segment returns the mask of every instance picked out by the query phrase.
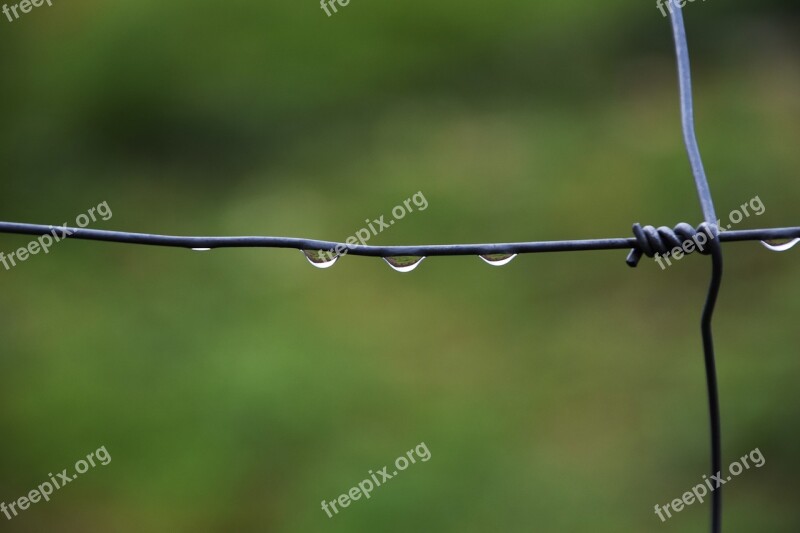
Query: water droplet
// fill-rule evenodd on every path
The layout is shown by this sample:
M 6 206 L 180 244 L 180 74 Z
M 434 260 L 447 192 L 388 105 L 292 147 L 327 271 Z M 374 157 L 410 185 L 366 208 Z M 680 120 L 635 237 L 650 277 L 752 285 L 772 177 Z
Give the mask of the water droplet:
M 518 254 L 489 254 L 478 256 L 488 264 L 494 266 L 502 266 L 506 265 L 516 258 Z
M 203 252 L 212 250 L 210 249 L 212 248 L 192 248 L 193 251 Z
M 777 252 L 781 252 L 786 251 L 792 248 L 800 241 L 800 237 L 792 240 L 770 240 L 762 241 L 762 244 L 768 249 Z
M 318 268 L 324 269 L 332 267 L 338 260 L 339 256 L 332 252 L 321 250 L 301 250 L 310 263 L 314 266 Z
M 393 269 L 399 272 L 404 273 L 410 272 L 416 269 L 425 258 L 426 257 L 410 256 L 396 256 L 394 257 L 387 257 L 383 258 Z

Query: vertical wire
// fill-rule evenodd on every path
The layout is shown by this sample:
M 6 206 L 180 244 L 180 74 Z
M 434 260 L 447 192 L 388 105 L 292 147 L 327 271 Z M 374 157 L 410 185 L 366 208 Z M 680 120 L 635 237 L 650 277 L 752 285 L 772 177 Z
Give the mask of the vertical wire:
M 723 271 L 723 259 L 716 220 L 716 215 L 695 132 L 690 64 L 686 34 L 681 9 L 673 4 L 670 9 L 677 61 L 683 135 L 705 222 L 711 238 L 710 243 L 712 259 L 712 275 L 701 322 L 710 421 L 712 473 L 716 476 L 722 469 L 721 419 L 712 327 L 712 320 L 721 284 Z M 721 486 L 717 486 L 712 493 L 712 505 L 711 528 L 712 533 L 722 533 L 722 497 Z
M 710 242 L 712 261 L 712 277 L 701 321 L 701 331 L 703 342 L 710 420 L 712 453 L 711 454 L 712 470 L 715 476 L 721 477 L 722 463 L 721 422 L 714 344 L 712 330 L 712 319 L 721 284 L 723 269 L 723 260 L 720 242 L 716 239 Z M 712 533 L 721 533 L 722 527 L 722 497 L 720 484 L 712 493 L 711 503 L 712 507 L 711 529 Z
M 717 220 L 709 186 L 695 132 L 691 75 L 690 63 L 687 40 L 681 8 L 673 5 L 671 9 L 671 18 L 674 37 L 677 60 L 681 113 L 684 140 L 702 209 L 705 222 L 710 225 L 715 226 Z

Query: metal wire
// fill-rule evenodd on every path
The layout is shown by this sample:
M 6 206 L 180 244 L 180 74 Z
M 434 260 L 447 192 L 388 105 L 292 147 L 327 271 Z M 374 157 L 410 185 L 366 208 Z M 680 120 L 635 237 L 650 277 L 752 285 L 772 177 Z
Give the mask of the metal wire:
M 670 12 L 676 53 L 683 137 L 689 159 L 706 224 L 715 225 L 717 220 L 709 185 L 702 160 L 696 136 L 694 121 L 693 100 L 690 63 L 686 33 L 681 8 L 674 5 Z
M 721 284 L 723 269 L 723 260 L 721 247 L 716 239 L 710 243 L 712 254 L 712 275 L 706 302 L 704 306 L 701 323 L 701 332 L 703 343 L 710 425 L 712 471 L 716 476 L 722 469 L 722 446 L 720 409 L 712 326 L 712 320 Z M 720 483 L 712 493 L 711 504 L 711 533 L 720 533 L 722 529 L 722 487 Z
M 582 240 L 564 240 L 509 243 L 388 246 L 350 245 L 338 242 L 298 238 L 259 236 L 231 236 L 225 237 L 203 236 L 176 236 L 112 231 L 10 222 L 0 222 L 0 234 L 54 235 L 60 238 L 192 249 L 241 248 L 289 248 L 303 250 L 322 250 L 333 251 L 338 246 L 346 248 L 348 255 L 375 257 L 416 256 L 422 257 L 506 254 L 522 254 L 606 250 L 641 249 L 636 238 L 606 238 Z M 737 230 L 720 233 L 719 238 L 722 242 L 758 241 L 800 238 L 800 227 L 744 230 Z
M 720 472 L 722 467 L 721 420 L 712 327 L 712 320 L 721 284 L 723 271 L 723 257 L 719 239 L 715 234 L 717 221 L 710 189 L 701 156 L 695 132 L 690 62 L 686 35 L 681 6 L 674 6 L 670 11 L 676 53 L 683 135 L 703 214 L 705 218 L 705 223 L 711 231 L 712 275 L 701 322 L 701 332 L 703 341 L 709 411 L 711 446 L 711 464 L 713 474 Z M 712 493 L 711 533 L 720 533 L 722 528 L 722 488 L 720 484 Z

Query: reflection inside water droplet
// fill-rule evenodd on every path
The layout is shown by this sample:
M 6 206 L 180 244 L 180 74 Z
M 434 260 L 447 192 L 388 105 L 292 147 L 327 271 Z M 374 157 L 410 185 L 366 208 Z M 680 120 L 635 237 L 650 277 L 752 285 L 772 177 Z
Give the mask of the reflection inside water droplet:
M 800 238 L 790 240 L 767 240 L 761 242 L 766 248 L 773 251 L 780 252 L 786 251 L 792 248 L 799 242 L 800 242 Z
M 396 256 L 394 257 L 387 257 L 383 258 L 393 269 L 399 272 L 404 273 L 410 272 L 416 269 L 425 258 L 426 257 L 408 256 Z
M 516 258 L 518 254 L 489 254 L 478 256 L 488 264 L 494 266 L 502 266 L 506 265 Z
M 321 250 L 301 250 L 301 251 L 312 265 L 318 268 L 324 269 L 332 267 L 338 260 L 340 257 L 332 252 Z
M 212 249 L 210 248 L 192 248 L 193 251 L 203 252 L 205 251 L 209 251 Z

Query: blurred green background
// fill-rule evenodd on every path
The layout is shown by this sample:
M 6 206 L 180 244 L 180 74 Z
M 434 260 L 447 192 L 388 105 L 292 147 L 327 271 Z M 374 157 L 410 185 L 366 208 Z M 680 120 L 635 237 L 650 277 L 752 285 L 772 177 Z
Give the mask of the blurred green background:
M 702 532 L 708 529 L 709 504 L 695 504 L 662 525 L 652 508 L 678 497 L 708 474 L 708 431 L 699 319 L 708 279 L 709 261 L 695 255 L 662 272 L 652 261 L 630 270 L 621 251 L 525 256 L 500 269 L 469 258 L 430 258 L 411 274 L 397 274 L 380 260 L 346 257 L 330 270 L 315 270 L 294 250 L 224 250 L 208 253 L 72 241 L 0 274 L 0 501 L 11 502 L 102 445 L 113 458 L 9 522 L 0 515 L 0 530 L 19 532 L 487 532 Z M 316 2 L 97 1 L 55 2 L 12 23 L 0 18 L 0 220 L 60 224 L 107 200 L 114 217 L 95 228 L 175 234 L 261 234 L 341 240 L 420 190 L 431 204 L 373 239 L 370 244 L 477 242 L 629 236 L 631 223 L 700 222 L 699 208 L 680 136 L 671 32 L 652 1 L 353 1 L 328 18 Z M 794 2 L 713 0 L 685 7 L 695 77 L 698 131 L 720 217 L 758 194 L 767 213 L 741 222 L 740 228 L 798 225 L 800 110 L 800 11 Z M 756 243 L 726 244 L 726 274 L 716 324 L 726 464 L 757 447 L 767 462 L 726 485 L 726 532 L 797 532 L 800 528 L 800 405 L 797 400 L 800 293 L 800 250 L 774 254 Z M 320 507 L 424 440 L 433 455 L 330 520 Z M 0 252 L 26 245 L 29 237 L 0 236 Z

